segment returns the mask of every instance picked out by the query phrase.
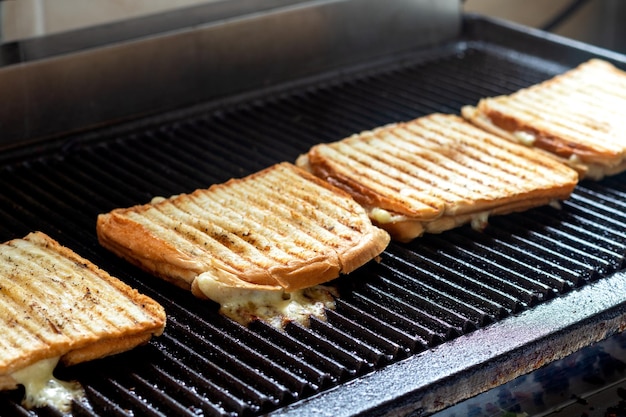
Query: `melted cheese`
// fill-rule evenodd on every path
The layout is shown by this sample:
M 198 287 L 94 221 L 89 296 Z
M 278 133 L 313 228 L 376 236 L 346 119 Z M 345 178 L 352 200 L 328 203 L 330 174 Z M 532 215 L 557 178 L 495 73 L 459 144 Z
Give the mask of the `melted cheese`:
M 480 231 L 484 230 L 486 226 L 487 228 L 489 216 L 489 211 L 484 211 L 473 215 L 471 218 L 471 226 L 473 230 Z
M 531 146 L 535 143 L 536 138 L 534 134 L 522 131 L 515 131 L 511 133 L 518 141 L 518 142 L 527 146 Z
M 384 224 L 400 222 L 411 220 L 411 218 L 407 216 L 391 212 L 379 207 L 375 207 L 370 209 L 368 214 L 371 219 L 380 224 Z
M 73 400 L 81 400 L 85 394 L 83 389 L 78 382 L 68 382 L 59 380 L 53 376 L 53 371 L 59 361 L 59 357 L 56 357 L 48 359 L 44 359 L 11 374 L 11 377 L 19 384 L 25 386 L 25 396 L 22 404 L 27 408 L 31 408 L 49 406 L 53 407 L 64 413 L 71 412 L 71 405 Z
M 220 304 L 220 312 L 230 318 L 242 324 L 246 324 L 254 320 L 259 319 L 277 328 L 283 328 L 287 322 L 294 321 L 307 326 L 311 316 L 326 320 L 325 309 L 335 309 L 335 298 L 338 294 L 335 288 L 328 286 L 318 285 L 289 293 L 285 292 L 281 289 L 272 290 L 268 289 L 259 290 L 246 288 L 235 288 L 227 286 L 213 279 L 208 278 L 201 275 L 198 280 L 199 288 L 206 296 Z
M 578 164 L 583 162 L 578 154 L 571 154 L 568 160 L 570 164 Z
M 391 222 L 392 217 L 390 212 L 381 208 L 373 208 L 370 212 L 370 217 L 377 222 L 381 224 L 385 224 Z
M 559 209 L 559 211 L 562 207 L 561 202 L 560 200 L 553 199 L 549 201 L 549 206 L 555 209 Z

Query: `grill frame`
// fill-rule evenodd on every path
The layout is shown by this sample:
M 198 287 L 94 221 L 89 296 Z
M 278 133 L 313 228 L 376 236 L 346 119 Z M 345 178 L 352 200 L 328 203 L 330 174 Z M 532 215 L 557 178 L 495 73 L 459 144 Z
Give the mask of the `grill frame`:
M 529 215 L 514 215 L 491 219 L 494 226 L 480 236 L 467 228 L 423 239 L 409 245 L 392 244 L 379 265 L 373 264 L 337 281 L 345 297 L 340 300 L 337 312 L 329 312 L 329 323 L 314 321 L 310 331 L 294 325 L 281 334 L 257 322 L 247 330 L 216 314 L 216 306 L 141 273 L 100 248 L 95 239 L 95 213 L 147 201 L 154 195 L 176 194 L 252 172 L 282 159 L 289 159 L 318 141 L 341 139 L 358 128 L 364 129 L 434 111 L 454 112 L 479 94 L 510 92 L 524 85 L 509 73 L 490 86 L 482 86 L 473 79 L 455 81 L 456 90 L 446 88 L 447 74 L 437 74 L 440 60 L 457 65 L 471 64 L 468 73 L 486 71 L 475 62 L 482 52 L 508 63 L 507 70 L 539 69 L 523 82 L 530 83 L 596 55 L 623 65 L 624 57 L 524 28 L 474 16 L 465 17 L 463 37 L 438 47 L 401 54 L 380 62 L 298 83 L 233 98 L 227 105 L 212 102 L 103 129 L 5 150 L 1 155 L 3 194 L 0 198 L 0 216 L 13 221 L 0 229 L 4 240 L 26 234 L 35 226 L 164 304 L 171 318 L 164 337 L 127 354 L 60 370 L 61 375 L 83 381 L 97 410 L 115 415 L 168 413 L 217 415 L 246 414 L 300 415 L 314 412 L 319 415 L 425 415 L 516 377 L 626 328 L 623 297 L 622 246 L 613 243 L 611 256 L 600 246 L 593 265 L 559 256 L 559 270 L 570 271 L 566 279 L 555 273 L 545 279 L 558 289 L 549 291 L 541 281 L 519 285 L 526 269 L 500 283 L 516 293 L 515 297 L 476 282 L 474 304 L 465 304 L 460 286 L 480 260 L 469 248 L 494 242 L 534 242 L 520 228 L 567 223 L 555 222 L 555 210 L 548 208 L 535 210 Z M 569 216 L 588 213 L 590 205 L 599 205 L 620 226 L 620 177 L 600 184 L 584 183 L 564 206 Z M 445 283 L 452 293 L 444 295 L 446 306 L 457 305 L 464 311 L 451 312 L 429 299 L 441 296 L 441 289 L 425 282 L 428 275 L 451 267 L 432 257 L 445 252 L 450 263 L 454 253 L 464 259 L 463 281 Z M 209 173 L 178 166 L 161 171 L 161 158 L 181 152 L 192 157 L 194 167 L 207 162 L 200 157 L 208 152 L 196 143 L 215 147 Z M 282 144 L 281 150 L 263 155 L 228 139 L 256 134 L 243 120 L 268 123 L 258 150 Z M 394 104 L 385 109 L 369 108 L 356 101 L 371 96 Z M 138 163 L 160 181 L 151 184 L 145 170 L 140 176 L 124 168 Z M 14 406 L 18 393 L 0 394 L 0 402 Z M 253 362 L 263 364 L 263 376 L 254 380 Z M 422 311 L 407 302 L 407 297 L 421 297 Z M 552 240 L 557 252 L 577 249 Z M 517 252 L 497 254 L 499 262 L 509 261 Z M 301 133 L 300 141 L 290 143 L 279 138 Z M 99 414 L 87 407 L 78 407 L 77 415 Z M 208 127 L 218 140 L 201 140 Z M 254 346 L 237 347 L 244 337 L 253 340 Z M 314 115 L 303 123 L 288 123 L 309 113 Z M 183 141 L 165 147 L 169 134 Z M 410 280 L 418 265 L 424 280 Z M 455 325 L 439 330 L 437 321 L 449 321 Z M 499 278 L 493 270 L 486 278 L 496 283 Z M 583 217 L 602 231 L 595 218 Z M 237 396 L 236 390 L 245 390 L 246 401 Z M 582 230 L 570 230 L 569 236 L 579 237 Z M 406 284 L 422 286 L 404 292 Z M 188 130 L 190 120 L 202 125 Z M 324 135 L 311 136 L 318 126 Z M 442 99 L 432 101 L 432 94 L 442 94 Z M 195 358 L 190 366 L 180 358 Z M 434 310 L 445 315 L 445 320 L 432 314 Z M 291 111 L 281 115 L 286 102 Z M 410 90 L 416 84 L 424 94 Z M 60 201 L 58 195 L 76 197 Z M 51 207 L 37 199 L 44 196 Z M 515 226 L 518 233 L 505 233 Z M 546 326 L 528 326 L 539 321 Z M 233 146 L 224 152 L 223 143 Z M 547 239 L 532 244 L 542 246 Z

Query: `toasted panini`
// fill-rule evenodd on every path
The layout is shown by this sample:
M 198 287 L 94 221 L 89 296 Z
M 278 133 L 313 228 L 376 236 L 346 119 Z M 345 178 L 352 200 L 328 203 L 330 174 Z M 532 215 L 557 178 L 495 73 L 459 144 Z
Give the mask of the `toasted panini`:
M 148 342 L 150 338 L 163 332 L 166 319 L 163 308 L 155 301 L 143 295 L 41 232 L 34 232 L 21 239 L 15 239 L 0 245 L 0 324 L 2 337 L 0 337 L 0 389 L 13 389 L 19 384 L 25 384 L 37 370 L 42 367 L 50 372 L 59 360 L 66 366 L 122 352 Z M 30 392 L 27 385 L 27 395 L 37 397 L 37 393 Z
M 220 303 L 222 312 L 239 321 L 246 322 L 263 313 L 236 311 L 247 308 L 243 304 L 259 304 L 298 298 L 297 292 L 317 293 L 309 288 L 350 272 L 379 255 L 389 243 L 389 234 L 373 225 L 364 210 L 349 195 L 290 163 L 280 163 L 241 179 L 233 179 L 211 187 L 133 207 L 116 209 L 98 217 L 97 232 L 102 245 L 130 262 L 203 298 L 208 298 Z M 284 311 L 279 314 L 279 321 L 288 320 Z
M 507 138 L 542 150 L 577 170 L 581 178 L 598 179 L 621 172 L 626 169 L 626 125 L 623 110 L 626 106 L 626 73 L 605 61 L 597 59 L 592 59 L 566 72 L 541 83 L 519 90 L 513 94 L 481 99 L 476 107 L 468 106 L 462 109 L 463 116 L 482 128 Z
M 578 176 L 574 170 L 544 155 L 484 131 L 454 115 L 432 114 L 409 122 L 393 124 L 357 134 L 334 143 L 316 145 L 298 159 L 297 164 L 332 184 L 349 192 L 355 200 L 364 206 L 375 224 L 387 230 L 395 240 L 406 242 L 426 233 L 438 233 L 469 222 L 476 228 L 484 227 L 487 216 L 523 210 L 568 198 L 577 183 Z

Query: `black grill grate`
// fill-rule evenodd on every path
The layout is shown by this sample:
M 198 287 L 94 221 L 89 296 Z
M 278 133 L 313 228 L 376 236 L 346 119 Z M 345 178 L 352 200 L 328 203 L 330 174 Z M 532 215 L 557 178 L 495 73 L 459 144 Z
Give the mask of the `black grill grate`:
M 505 51 L 461 44 L 437 54 L 370 74 L 362 74 L 224 109 L 122 135 L 103 134 L 89 140 L 75 138 L 60 150 L 42 156 L 33 148 L 31 156 L 4 165 L 0 177 L 0 238 L 7 240 L 40 229 L 162 303 L 170 317 L 165 335 L 129 353 L 61 370 L 62 376 L 79 379 L 87 388 L 90 406 L 76 405 L 76 415 L 190 415 L 260 415 L 341 384 L 522 311 L 622 268 L 626 244 L 626 188 L 623 175 L 597 183 L 583 183 L 561 209 L 545 207 L 514 215 L 491 218 L 489 227 L 481 234 L 467 227 L 435 236 L 426 236 L 410 244 L 392 244 L 380 260 L 336 281 L 342 296 L 327 322 L 313 320 L 309 329 L 291 324 L 283 333 L 259 322 L 245 328 L 220 316 L 214 303 L 197 300 L 188 293 L 142 273 L 99 247 L 94 233 L 97 213 L 148 201 L 155 195 L 169 196 L 251 173 L 274 163 L 295 158 L 316 143 L 337 140 L 357 131 L 434 112 L 454 112 L 484 96 L 509 92 L 552 76 L 554 66 L 526 63 Z M 11 410 L 16 415 L 28 415 L 19 405 L 20 391 L 0 394 L 0 410 Z

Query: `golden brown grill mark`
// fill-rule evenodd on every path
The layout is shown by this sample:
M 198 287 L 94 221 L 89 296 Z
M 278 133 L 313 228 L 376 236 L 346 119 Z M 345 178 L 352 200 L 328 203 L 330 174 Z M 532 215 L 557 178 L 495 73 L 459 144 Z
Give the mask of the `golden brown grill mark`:
M 285 263 L 294 257 L 303 260 L 327 252 L 329 246 L 341 246 L 336 240 L 350 241 L 358 238 L 367 224 L 355 223 L 353 214 L 356 209 L 343 201 L 337 205 L 320 205 L 318 200 L 330 197 L 333 192 L 313 184 L 308 180 L 276 170 L 264 178 L 249 185 L 244 181 L 230 183 L 228 188 L 216 186 L 206 190 L 198 190 L 191 194 L 178 196 L 146 207 L 137 214 L 129 214 L 157 235 L 170 237 L 172 231 L 176 232 L 176 244 L 184 253 L 201 258 L 207 256 L 221 257 L 231 266 L 252 262 L 251 266 L 264 268 L 275 262 Z M 240 214 L 251 203 L 256 208 L 244 217 Z M 288 194 L 280 191 L 288 183 Z M 200 245 L 204 253 L 197 253 Z M 251 196 L 260 196 L 251 201 Z
M 623 133 L 626 127 L 622 112 L 626 104 L 626 73 L 603 61 L 592 59 L 571 70 L 538 84 L 517 91 L 509 95 L 483 99 L 478 105 L 478 110 L 496 125 L 509 132 L 521 131 L 532 133 L 537 138 L 536 145 L 557 155 L 567 158 L 574 155 L 599 172 L 592 172 L 593 177 L 603 176 L 602 169 L 611 174 L 615 170 L 620 171 L 626 157 L 626 144 Z
M 369 210 L 370 217 L 399 240 L 407 241 L 425 232 L 437 233 L 470 222 L 484 225 L 489 214 L 502 214 L 549 203 L 550 199 L 567 197 L 577 182 L 577 173 L 568 167 L 542 154 L 484 131 L 454 115 L 432 114 L 408 122 L 392 124 L 357 134 L 336 142 L 313 146 L 307 154 L 299 159 L 299 163 L 319 177 L 342 187 Z

